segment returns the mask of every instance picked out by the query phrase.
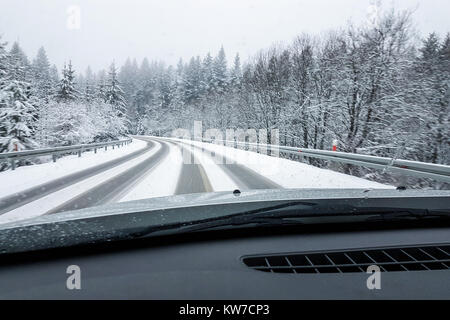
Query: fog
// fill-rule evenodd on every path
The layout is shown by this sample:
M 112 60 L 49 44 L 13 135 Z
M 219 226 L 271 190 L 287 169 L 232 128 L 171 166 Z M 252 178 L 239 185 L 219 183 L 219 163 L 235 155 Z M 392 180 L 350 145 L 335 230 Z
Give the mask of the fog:
M 29 57 L 34 57 L 39 47 L 44 46 L 51 61 L 61 67 L 64 62 L 70 59 L 78 70 L 83 70 L 89 65 L 95 70 L 108 66 L 113 59 L 120 65 L 128 56 L 140 60 L 146 57 L 150 59 L 162 60 L 169 64 L 176 64 L 179 58 L 188 59 L 192 56 L 205 55 L 208 51 L 215 55 L 222 44 L 225 48 L 229 62 L 235 53 L 239 52 L 243 60 L 276 42 L 288 42 L 301 32 L 318 33 L 340 26 L 344 27 L 350 19 L 356 23 L 364 22 L 367 18 L 368 7 L 374 1 L 364 0 L 342 0 L 338 1 L 314 0 L 173 0 L 35 0 L 0 0 L 0 32 L 2 39 L 11 43 L 17 40 Z M 450 28 L 448 17 L 450 4 L 448 0 L 397 0 L 382 2 L 382 8 L 414 9 L 414 19 L 417 28 L 422 35 L 435 30 L 443 36 Z M 73 18 L 74 8 L 80 12 L 80 20 L 71 26 L 69 19 Z

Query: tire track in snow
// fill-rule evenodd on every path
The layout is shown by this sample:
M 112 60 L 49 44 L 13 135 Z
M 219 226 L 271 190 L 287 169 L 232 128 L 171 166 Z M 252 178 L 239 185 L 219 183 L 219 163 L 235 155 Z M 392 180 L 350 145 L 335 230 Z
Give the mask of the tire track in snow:
M 218 165 L 236 184 L 241 190 L 264 189 L 281 189 L 284 188 L 271 180 L 263 176 L 249 168 L 241 164 L 233 163 L 234 161 L 228 158 L 223 155 L 220 155 L 224 163 Z M 193 145 L 185 142 L 177 142 L 179 143 L 188 145 L 202 152 L 204 152 L 203 148 L 198 146 Z M 214 151 L 210 151 L 208 156 L 212 157 L 211 152 Z
M 195 159 L 194 155 L 188 150 L 184 147 L 177 143 L 171 141 L 163 140 L 173 144 L 177 146 L 182 149 L 182 154 L 190 158 L 187 164 L 184 158 L 180 175 L 175 192 L 175 195 L 187 194 L 194 193 L 213 192 L 213 189 L 205 171 L 202 165 L 198 163 Z
M 65 203 L 47 212 L 46 214 L 52 214 L 67 211 L 75 210 L 105 204 L 114 201 L 122 196 L 140 181 L 168 155 L 169 148 L 166 142 L 161 142 L 161 149 L 147 159 L 122 173 L 87 191 Z M 138 138 L 144 140 L 149 141 L 151 140 L 144 138 Z
M 73 173 L 68 175 L 45 183 L 28 189 L 2 198 L 0 200 L 0 215 L 1 215 L 31 202 L 37 200 L 90 177 L 108 170 L 140 156 L 154 147 L 154 143 L 147 139 L 147 146 L 144 148 L 131 153 L 127 155 L 92 167 L 84 170 Z

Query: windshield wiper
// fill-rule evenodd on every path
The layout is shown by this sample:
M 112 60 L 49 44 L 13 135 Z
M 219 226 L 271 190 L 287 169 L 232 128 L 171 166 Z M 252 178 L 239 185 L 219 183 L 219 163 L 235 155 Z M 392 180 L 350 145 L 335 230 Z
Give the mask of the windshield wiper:
M 324 213 L 320 213 L 320 206 L 315 207 L 316 203 L 295 202 L 256 210 L 252 212 L 248 212 L 236 214 L 229 216 L 212 219 L 199 220 L 185 223 L 151 227 L 140 232 L 134 233 L 130 236 L 134 238 L 152 235 L 156 232 L 171 232 L 184 233 L 224 229 L 230 229 L 244 227 L 252 225 L 259 227 L 266 226 L 271 227 L 309 224 L 371 222 L 379 222 L 409 220 L 438 219 L 450 219 L 450 211 L 445 211 L 408 208 L 360 208 L 348 206 L 341 206 L 340 211 Z M 307 205 L 314 209 L 303 210 L 296 208 L 300 205 L 304 206 Z

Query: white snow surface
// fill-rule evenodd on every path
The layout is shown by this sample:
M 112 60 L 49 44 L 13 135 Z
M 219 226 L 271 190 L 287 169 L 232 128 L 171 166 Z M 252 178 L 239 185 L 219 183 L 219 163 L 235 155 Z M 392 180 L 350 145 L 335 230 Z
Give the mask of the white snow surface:
M 82 153 L 82 156 L 74 155 L 66 156 L 57 160 L 55 163 L 51 162 L 27 166 L 19 167 L 15 170 L 9 170 L 0 172 L 0 198 L 7 196 L 50 181 L 100 164 L 126 155 L 145 147 L 147 143 L 141 140 L 133 139 L 132 143 L 123 147 L 113 149 L 109 145 L 107 152 L 103 148 L 97 150 L 97 155 L 92 151 Z
M 188 140 L 176 139 L 172 140 L 187 142 L 205 149 L 216 153 L 215 158 L 216 163 L 224 163 L 223 156 L 245 166 L 266 177 L 285 188 L 366 188 L 389 189 L 394 189 L 393 186 L 383 184 L 352 176 L 326 169 L 318 168 L 304 163 L 243 150 L 221 145 Z M 209 151 L 204 154 L 209 154 Z
M 92 188 L 122 173 L 147 159 L 157 152 L 162 147 L 158 142 L 154 148 L 134 159 L 126 162 L 120 165 L 93 176 L 36 200 L 0 215 L 0 223 L 6 223 L 14 221 L 36 217 L 44 214 L 50 210 L 59 206 Z
M 144 179 L 131 189 L 130 189 L 128 193 L 121 198 L 119 202 L 123 202 L 157 197 L 170 196 L 174 194 L 175 192 L 181 170 L 182 162 L 182 156 L 178 147 L 169 143 L 169 153 L 165 159 L 152 170 L 150 172 Z
M 189 148 L 198 162 L 204 169 L 214 191 L 228 191 L 237 189 L 238 187 L 234 181 L 218 166 L 218 162 L 211 156 L 211 153 L 203 152 L 196 148 Z

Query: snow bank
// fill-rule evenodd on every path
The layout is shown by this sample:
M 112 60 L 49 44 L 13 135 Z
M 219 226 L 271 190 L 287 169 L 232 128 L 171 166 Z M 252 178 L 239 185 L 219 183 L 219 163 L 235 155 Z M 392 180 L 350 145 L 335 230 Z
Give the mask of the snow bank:
M 215 161 L 223 161 L 223 156 L 245 166 L 266 177 L 278 184 L 286 188 L 375 188 L 379 189 L 394 188 L 393 186 L 387 185 L 340 173 L 331 170 L 323 169 L 299 162 L 261 154 L 254 152 L 231 148 L 226 146 L 187 140 L 175 139 L 174 140 L 191 143 L 194 145 L 202 147 L 210 152 L 203 152 L 208 157 L 211 151 L 216 152 Z

